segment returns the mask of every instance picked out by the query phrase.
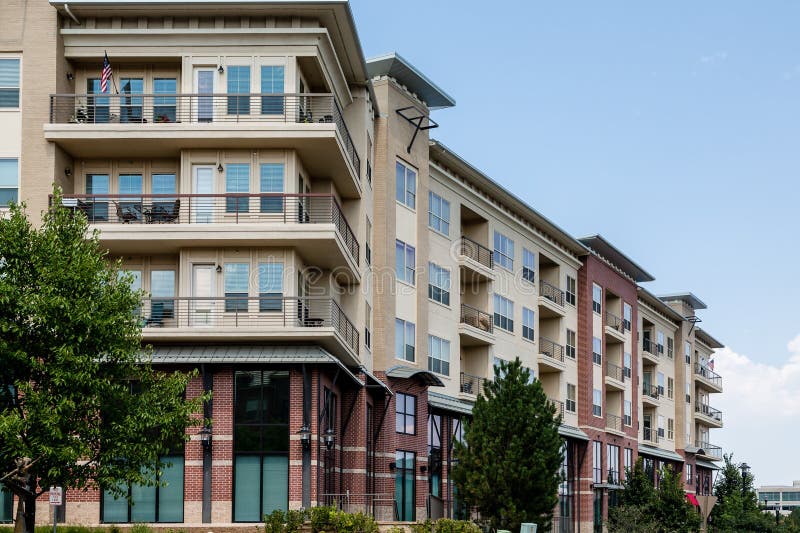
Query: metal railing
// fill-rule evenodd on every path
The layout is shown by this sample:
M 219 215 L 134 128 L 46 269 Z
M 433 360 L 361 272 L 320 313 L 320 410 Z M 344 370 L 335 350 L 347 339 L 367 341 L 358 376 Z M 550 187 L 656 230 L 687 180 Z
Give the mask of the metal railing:
M 722 423 L 722 412 L 708 405 L 703 404 L 699 402 L 695 402 L 695 412 L 703 415 Z
M 622 319 L 618 316 L 608 311 L 606 313 L 606 321 L 605 325 L 610 328 L 619 332 L 620 333 L 624 333 L 624 328 Z
M 706 366 L 703 366 L 698 363 L 695 363 L 694 368 L 694 373 L 710 382 L 719 387 L 723 386 L 722 385 L 722 380 L 721 376 L 710 369 Z
M 658 349 L 656 342 L 644 337 L 642 344 L 643 353 L 644 352 L 648 353 L 657 358 L 659 357 Z
M 323 194 L 243 193 L 211 194 L 97 194 L 63 195 L 62 205 L 76 209 L 85 214 L 89 222 L 95 224 L 130 224 L 135 225 L 164 224 L 333 224 L 353 259 L 358 263 L 360 246 L 353 231 L 344 215 L 343 210 L 333 195 Z
M 617 365 L 607 361 L 606 364 L 606 376 L 619 381 L 623 382 L 625 378 L 624 372 L 623 368 Z
M 340 510 L 351 513 L 362 512 L 380 520 L 387 520 L 392 521 L 397 520 L 398 515 L 396 501 L 393 493 L 356 493 L 348 491 L 341 493 L 323 493 L 321 497 L 323 505 L 334 507 Z
M 460 372 L 460 392 L 470 394 L 478 395 L 482 390 L 481 388 L 487 379 L 482 377 L 463 372 Z
M 656 443 L 656 445 L 659 441 L 659 437 L 656 428 L 652 428 L 644 427 L 643 430 L 643 440 L 647 442 Z
M 480 264 L 489 268 L 493 268 L 493 252 L 488 248 L 465 236 L 460 237 L 459 250 L 460 255 L 464 256 Z
M 492 316 L 488 313 L 466 304 L 461 304 L 460 322 L 476 328 L 487 333 L 492 334 L 493 332 L 493 325 Z
M 650 385 L 645 383 L 643 386 L 643 395 L 657 400 L 659 397 L 659 391 L 658 387 L 654 385 Z
M 698 440 L 695 442 L 695 446 L 702 449 L 705 453 L 705 455 L 721 459 L 723 455 L 722 452 L 722 448 L 704 441 Z
M 623 431 L 623 420 L 620 416 L 610 413 L 606 413 L 606 428 L 616 431 L 621 432 Z
M 140 313 L 141 326 L 145 329 L 158 328 L 200 329 L 207 328 L 251 328 L 259 330 L 280 332 L 290 328 L 314 328 L 331 327 L 344 343 L 355 353 L 359 353 L 359 332 L 340 307 L 333 299 L 321 297 L 285 297 L 279 294 L 264 294 L 253 298 L 244 294 L 229 295 L 225 297 L 143 297 Z
M 573 533 L 575 529 L 572 523 L 573 517 L 567 516 L 555 516 L 551 518 L 549 530 L 542 527 L 538 527 L 538 531 L 542 533 Z
M 139 94 L 123 93 L 119 94 L 50 94 L 50 124 L 138 124 L 144 127 L 169 127 L 169 124 L 255 123 L 330 123 L 335 124 L 356 173 L 360 175 L 360 159 L 338 103 L 332 94 L 301 93 L 162 94 Z
M 539 353 L 543 354 L 547 356 L 562 362 L 564 361 L 564 347 L 556 342 L 545 337 L 539 337 Z
M 555 406 L 556 410 L 556 414 L 562 417 L 564 416 L 564 402 L 562 401 L 557 400 L 553 399 L 549 399 L 550 402 Z
M 550 300 L 560 306 L 564 306 L 564 292 L 556 286 L 549 283 L 543 280 L 540 280 L 540 295 Z

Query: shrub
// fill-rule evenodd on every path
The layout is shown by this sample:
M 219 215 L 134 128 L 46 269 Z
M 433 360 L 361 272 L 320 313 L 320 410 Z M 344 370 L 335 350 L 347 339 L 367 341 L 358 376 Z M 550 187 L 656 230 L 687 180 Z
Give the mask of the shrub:
M 406 529 L 403 527 L 396 526 L 392 526 L 392 527 L 388 529 L 387 533 L 406 533 Z
M 336 526 L 335 522 L 337 517 L 337 511 L 334 507 L 326 506 L 321 506 L 319 507 L 315 507 L 310 510 L 310 515 L 311 525 L 313 533 L 326 532 L 336 531 Z
M 473 522 L 468 520 L 456 520 L 443 518 L 435 521 L 435 533 L 482 533 L 481 528 Z
M 268 515 L 264 515 L 265 529 L 265 533 L 284 533 L 284 526 L 285 512 L 279 509 L 277 509 Z
M 131 533 L 152 533 L 152 529 L 147 525 L 142 523 L 136 523 L 131 527 L 130 532 Z
M 286 524 L 285 533 L 297 533 L 307 519 L 307 511 L 303 510 L 290 510 L 286 512 L 285 519 Z
M 429 519 L 427 519 L 423 522 L 418 522 L 411 525 L 412 533 L 432 533 L 433 529 L 433 522 Z

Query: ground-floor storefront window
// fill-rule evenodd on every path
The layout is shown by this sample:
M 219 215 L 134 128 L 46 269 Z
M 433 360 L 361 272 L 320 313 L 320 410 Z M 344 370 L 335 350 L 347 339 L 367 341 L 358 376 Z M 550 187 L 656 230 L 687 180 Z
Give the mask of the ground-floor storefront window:
M 158 486 L 133 485 L 124 487 L 123 491 L 127 493 L 134 505 L 131 505 L 126 497 L 116 497 L 108 490 L 103 490 L 101 516 L 104 523 L 124 523 L 141 522 L 154 523 L 158 522 L 177 523 L 183 522 L 184 484 L 184 457 L 182 453 L 163 457 L 162 461 L 170 465 L 161 470 L 157 478 Z
M 415 521 L 415 472 L 416 454 L 412 452 L 398 450 L 396 453 L 396 469 L 395 500 L 399 521 Z
M 0 492 L 0 522 L 11 522 L 13 519 L 12 513 L 13 497 L 12 493 L 3 488 Z
M 602 533 L 603 519 L 602 513 L 603 501 L 603 493 L 602 489 L 594 489 L 593 508 L 593 520 L 594 528 L 593 528 L 596 533 Z

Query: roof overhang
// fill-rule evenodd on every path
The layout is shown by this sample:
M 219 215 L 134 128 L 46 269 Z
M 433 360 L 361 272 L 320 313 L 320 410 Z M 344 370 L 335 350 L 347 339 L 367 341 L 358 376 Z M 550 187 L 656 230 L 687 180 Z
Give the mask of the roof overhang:
M 656 279 L 621 251 L 606 240 L 600 234 L 579 238 L 578 240 L 604 258 L 608 260 L 620 269 L 637 283 L 642 282 L 654 281 Z
M 431 408 L 442 411 L 458 413 L 458 414 L 471 416 L 473 403 L 455 398 L 438 393 L 428 391 L 428 403 Z
M 419 379 L 424 384 L 430 386 L 444 386 L 443 382 L 434 374 L 428 371 L 402 365 L 397 365 L 390 368 L 386 371 L 386 376 L 390 378 L 399 379 Z
M 699 467 L 706 468 L 712 470 L 721 470 L 720 466 L 713 463 L 714 462 L 707 461 L 700 459 L 696 459 L 695 464 Z
M 678 462 L 684 462 L 684 458 L 676 452 L 669 450 L 665 450 L 645 445 L 639 444 L 638 449 L 639 454 L 657 457 L 661 459 Z
M 673 309 L 663 301 L 652 293 L 640 286 L 637 286 L 637 294 L 639 298 L 651 307 L 668 318 L 680 322 L 684 321 L 686 319 L 682 315 Z
M 723 348 L 724 344 L 713 337 L 709 333 L 699 327 L 695 329 L 695 334 L 698 339 L 705 344 L 710 348 L 715 349 Z
M 587 434 L 581 430 L 575 427 L 563 424 L 559 425 L 559 433 L 562 437 L 575 439 L 584 441 L 588 442 L 590 440 Z
M 366 369 L 365 367 L 361 366 L 360 369 L 362 373 L 366 376 L 366 382 L 365 384 L 367 388 L 382 389 L 388 396 L 392 396 L 394 394 L 389 386 L 373 374 Z
M 415 95 L 427 105 L 429 109 L 439 109 L 455 106 L 455 100 L 404 58 L 395 52 L 367 59 L 366 64 L 367 73 L 369 77 L 386 76 L 393 78 Z
M 682 293 L 675 293 L 659 295 L 658 297 L 665 302 L 674 301 L 680 301 L 688 305 L 695 310 L 707 309 L 707 305 L 691 292 L 684 292 Z

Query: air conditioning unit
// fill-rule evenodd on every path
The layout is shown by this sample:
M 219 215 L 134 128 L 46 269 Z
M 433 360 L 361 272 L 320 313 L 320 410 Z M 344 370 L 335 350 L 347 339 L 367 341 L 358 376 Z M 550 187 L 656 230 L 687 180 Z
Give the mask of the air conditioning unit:
M 521 526 L 520 533 L 537 533 L 537 524 L 533 523 L 522 523 Z

